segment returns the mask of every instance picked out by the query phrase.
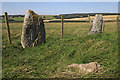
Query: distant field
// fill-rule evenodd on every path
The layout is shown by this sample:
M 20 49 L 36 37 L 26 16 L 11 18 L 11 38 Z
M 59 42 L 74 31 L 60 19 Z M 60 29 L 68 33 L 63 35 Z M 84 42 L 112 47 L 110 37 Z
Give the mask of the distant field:
M 61 20 L 62 19 L 57 19 L 53 16 L 59 16 L 57 15 L 40 15 L 44 20 L 44 22 L 60 22 Z M 74 18 L 68 19 L 64 19 L 64 21 L 68 21 L 71 22 L 69 21 L 73 22 L 86 21 L 84 22 L 89 21 L 88 18 L 89 17 L 83 17 L 81 18 Z M 116 21 L 116 19 L 118 15 L 105 15 L 104 17 L 103 15 L 103 20 L 106 21 Z M 15 18 L 9 17 L 9 22 L 23 22 L 24 21 L 24 17 L 13 17 Z M 95 16 L 90 16 L 90 17 L 93 22 L 94 17 Z M 3 19 L 2 22 L 5 22 L 5 19 Z M 1 21 L 0 20 L 0 22 L 1 22 Z
M 23 22 L 24 21 L 24 17 L 8 17 L 9 22 Z M 40 15 L 43 19 L 47 20 L 54 19 L 54 17 L 52 17 L 56 15 Z M 3 20 L 0 20 L 0 22 L 5 22 L 5 19 L 1 19 Z
M 118 15 L 105 15 L 104 17 L 103 15 L 103 20 L 106 21 L 116 21 Z M 82 18 L 74 18 L 68 19 L 64 19 L 64 21 L 89 21 L 88 18 L 89 17 L 86 17 Z M 57 21 L 61 21 L 61 19 L 54 19 L 50 20 L 44 20 L 44 22 Z M 93 22 L 94 17 L 95 16 L 90 16 L 90 17 Z
M 55 15 L 39 15 L 43 17 L 41 18 L 44 18 L 46 20 L 56 19 L 52 16 L 57 16 Z
M 20 42 L 21 37 L 22 23 L 10 23 L 11 36 L 13 44 L 9 45 L 7 41 L 6 28 L 4 23 L 2 23 L 2 60 L 3 78 L 53 78 L 57 77 L 59 78 L 63 77 L 68 78 L 76 78 L 74 77 L 81 78 L 113 78 L 118 77 L 118 50 L 118 38 L 117 27 L 116 22 L 106 22 L 105 25 L 105 29 L 103 33 L 99 34 L 88 35 L 88 31 L 91 26 L 92 25 L 88 22 L 84 23 L 80 22 L 82 23 L 65 23 L 64 28 L 64 36 L 62 40 L 61 37 L 61 23 L 45 23 L 46 35 L 46 43 L 36 47 L 23 49 Z M 100 73 L 95 73 L 88 75 L 81 75 L 79 72 L 75 71 L 75 74 L 69 74 L 69 73 L 66 75 L 61 73 L 69 71 L 65 66 L 74 63 L 81 64 L 85 63 L 89 63 L 90 62 L 97 62 L 104 67 L 104 71 Z

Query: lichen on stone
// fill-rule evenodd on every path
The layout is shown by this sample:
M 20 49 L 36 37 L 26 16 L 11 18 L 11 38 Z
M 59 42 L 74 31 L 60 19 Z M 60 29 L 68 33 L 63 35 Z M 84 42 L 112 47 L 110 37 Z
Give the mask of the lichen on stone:
M 35 45 L 33 46 L 38 45 L 45 42 L 45 32 L 44 23 L 42 19 L 33 11 L 31 10 L 27 10 L 25 16 L 22 30 L 21 43 L 23 47 L 24 48 L 29 47 L 33 47 L 31 46 Z M 37 40 L 38 38 L 40 40 Z M 38 43 L 35 42 L 37 41 Z
M 96 14 L 91 27 L 88 34 L 101 33 L 102 33 L 103 29 L 102 31 L 103 27 L 102 29 L 103 25 L 102 27 L 103 23 L 103 19 L 102 14 Z

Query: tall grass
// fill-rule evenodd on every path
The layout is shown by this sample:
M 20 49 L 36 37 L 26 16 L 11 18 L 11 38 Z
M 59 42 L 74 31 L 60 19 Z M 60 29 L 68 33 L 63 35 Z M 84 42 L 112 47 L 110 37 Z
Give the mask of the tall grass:
M 13 44 L 11 45 L 8 44 L 7 39 L 5 24 L 3 24 L 2 29 L 2 45 L 3 49 L 2 50 L 2 54 L 3 65 L 2 63 L 3 69 L 3 77 L 6 78 L 45 78 L 64 77 L 72 77 L 69 75 L 64 75 L 60 76 L 60 72 L 61 73 L 67 70 L 65 66 L 74 63 L 80 64 L 92 62 L 97 62 L 104 67 L 104 71 L 98 74 L 96 73 L 89 75 L 80 76 L 80 74 L 78 73 L 74 74 L 79 76 L 76 77 L 83 78 L 85 77 L 90 78 L 94 77 L 101 78 L 111 78 L 118 77 L 118 63 L 117 65 L 118 59 L 118 44 L 117 27 L 115 22 L 107 22 L 105 25 L 105 30 L 103 33 L 99 34 L 87 35 L 88 31 L 91 25 L 90 23 L 65 23 L 64 28 L 64 35 L 62 40 L 61 37 L 61 23 L 45 23 L 46 35 L 46 43 L 32 48 L 27 48 L 23 49 L 20 43 L 22 24 L 20 23 L 10 23 L 10 25 L 12 40 Z

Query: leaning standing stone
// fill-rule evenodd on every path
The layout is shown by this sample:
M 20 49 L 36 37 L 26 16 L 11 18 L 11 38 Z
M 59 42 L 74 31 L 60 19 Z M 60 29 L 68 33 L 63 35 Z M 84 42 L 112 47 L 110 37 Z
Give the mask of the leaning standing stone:
M 42 19 L 42 18 L 39 17 L 35 12 L 31 10 L 27 10 L 25 16 L 22 30 L 21 43 L 23 47 L 23 48 L 30 47 L 40 44 L 45 42 L 45 32 L 44 23 Z
M 102 26 L 103 28 L 103 18 L 101 14 L 96 14 L 91 27 L 88 34 L 101 33 L 102 33 L 102 28 L 103 30 Z

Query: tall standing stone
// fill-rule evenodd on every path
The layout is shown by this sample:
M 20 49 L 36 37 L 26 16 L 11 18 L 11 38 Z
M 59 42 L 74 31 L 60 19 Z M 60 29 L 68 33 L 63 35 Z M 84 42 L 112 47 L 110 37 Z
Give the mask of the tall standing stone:
M 88 34 L 101 33 L 102 33 L 103 25 L 103 18 L 101 14 L 96 14 L 91 27 Z
M 43 19 L 38 16 L 35 12 L 31 10 L 27 10 L 25 16 L 22 30 L 21 43 L 23 47 L 23 48 L 30 47 L 37 45 L 38 45 L 45 42 L 45 31 Z

